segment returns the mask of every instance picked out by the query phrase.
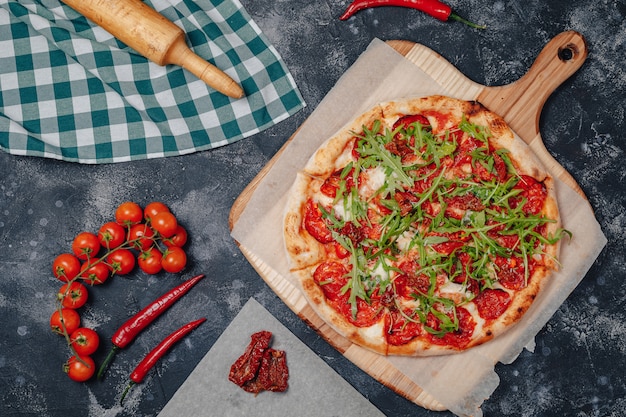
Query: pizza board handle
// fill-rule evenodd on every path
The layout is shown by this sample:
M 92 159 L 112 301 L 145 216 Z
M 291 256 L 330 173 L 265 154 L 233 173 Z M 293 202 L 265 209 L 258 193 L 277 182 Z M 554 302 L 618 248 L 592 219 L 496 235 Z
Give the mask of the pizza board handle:
M 586 41 L 580 33 L 573 31 L 568 31 L 559 34 L 546 44 L 527 73 L 517 81 L 504 86 L 485 87 L 476 99 L 490 109 L 497 109 L 497 113 L 504 118 L 515 132 L 527 142 L 531 141 L 540 133 L 539 122 L 543 106 L 548 98 L 558 87 L 581 67 L 587 57 L 588 51 Z
M 580 33 L 573 31 L 567 31 L 556 36 L 544 47 L 527 73 L 517 81 L 506 86 L 486 87 L 479 93 L 477 100 L 490 109 L 497 109 L 497 113 L 504 118 L 512 129 L 526 142 L 530 145 L 546 167 L 558 178 L 568 185 L 586 199 L 585 194 L 571 174 L 564 169 L 546 148 L 540 134 L 539 121 L 543 107 L 547 99 L 558 87 L 581 67 L 587 57 L 588 51 L 586 41 Z

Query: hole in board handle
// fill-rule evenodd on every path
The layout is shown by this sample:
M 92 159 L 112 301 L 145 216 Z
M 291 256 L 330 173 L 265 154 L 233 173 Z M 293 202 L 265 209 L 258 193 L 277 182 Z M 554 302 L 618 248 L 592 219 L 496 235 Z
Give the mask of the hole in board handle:
M 558 56 L 561 61 L 569 61 L 573 59 L 577 54 L 578 52 L 576 46 L 572 44 L 570 44 L 564 47 L 560 47 L 558 51 Z

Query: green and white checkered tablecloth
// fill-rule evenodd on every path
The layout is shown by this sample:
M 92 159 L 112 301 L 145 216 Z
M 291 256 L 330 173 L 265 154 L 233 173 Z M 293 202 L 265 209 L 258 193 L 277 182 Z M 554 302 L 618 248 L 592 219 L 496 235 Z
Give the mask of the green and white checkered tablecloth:
M 194 52 L 226 72 L 244 88 L 247 96 L 237 101 L 218 93 L 181 67 L 170 65 L 163 67 L 149 61 L 58 0 L 0 0 L 0 148 L 12 154 L 46 157 L 84 163 L 108 163 L 180 155 L 225 145 L 257 133 L 297 112 L 305 105 L 291 75 L 277 52 L 237 0 L 153 0 L 146 2 L 185 31 L 188 43 Z

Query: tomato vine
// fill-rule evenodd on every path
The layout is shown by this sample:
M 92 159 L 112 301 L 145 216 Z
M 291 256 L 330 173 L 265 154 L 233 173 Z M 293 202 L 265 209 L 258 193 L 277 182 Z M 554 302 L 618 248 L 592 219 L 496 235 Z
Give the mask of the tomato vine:
M 53 276 L 63 283 L 56 296 L 56 307 L 50 318 L 51 331 L 63 336 L 72 355 L 63 365 L 63 370 L 72 380 L 82 382 L 89 380 L 95 373 L 96 367 L 91 355 L 96 351 L 99 345 L 99 336 L 95 330 L 81 326 L 79 310 L 84 306 L 89 297 L 88 287 L 102 285 L 110 278 L 116 275 L 125 276 L 138 268 L 147 274 L 154 275 L 164 270 L 171 273 L 181 272 L 187 265 L 187 256 L 184 248 L 188 239 L 187 232 L 167 206 L 161 202 L 151 202 L 143 208 L 135 202 L 128 201 L 120 204 L 115 211 L 115 220 L 104 223 L 95 234 L 86 230 L 78 233 L 72 241 L 70 252 L 60 254 L 53 260 L 52 267 Z

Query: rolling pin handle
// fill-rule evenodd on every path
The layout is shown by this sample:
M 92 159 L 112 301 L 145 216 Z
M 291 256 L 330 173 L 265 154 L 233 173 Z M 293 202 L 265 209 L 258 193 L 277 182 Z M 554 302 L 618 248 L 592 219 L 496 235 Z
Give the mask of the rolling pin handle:
M 189 71 L 208 85 L 223 94 L 232 98 L 239 99 L 244 96 L 244 91 L 232 78 L 222 71 L 193 52 L 187 45 L 183 35 L 174 42 L 165 59 L 165 63 L 178 65 Z
M 202 80 L 206 83 L 227 96 L 236 99 L 244 98 L 244 92 L 241 86 L 240 86 L 228 75 L 213 65 L 203 60 L 205 67 L 199 77 Z

